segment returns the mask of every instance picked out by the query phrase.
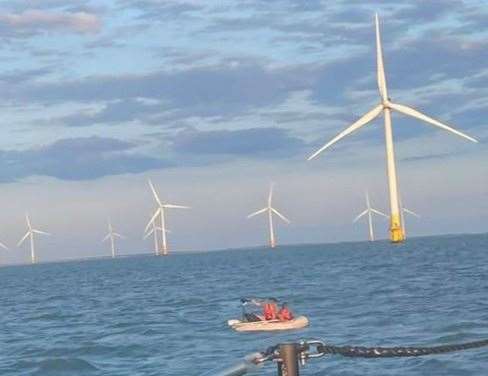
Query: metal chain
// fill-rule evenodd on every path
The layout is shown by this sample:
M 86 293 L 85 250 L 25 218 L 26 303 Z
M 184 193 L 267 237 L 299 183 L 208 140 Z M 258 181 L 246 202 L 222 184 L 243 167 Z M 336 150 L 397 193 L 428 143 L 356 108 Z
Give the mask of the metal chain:
M 488 346 L 488 340 L 482 340 L 461 344 L 444 345 L 429 347 L 371 347 L 349 346 L 339 346 L 327 345 L 322 343 L 317 346 L 317 352 L 323 355 L 334 354 L 341 355 L 347 357 L 377 358 L 396 357 L 412 357 L 429 355 L 434 354 L 439 354 L 477 348 Z

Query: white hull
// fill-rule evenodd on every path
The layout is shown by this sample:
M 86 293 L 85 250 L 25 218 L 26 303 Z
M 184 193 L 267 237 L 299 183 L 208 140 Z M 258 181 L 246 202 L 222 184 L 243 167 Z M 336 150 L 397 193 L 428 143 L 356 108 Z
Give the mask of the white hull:
M 274 320 L 251 322 L 244 322 L 240 320 L 228 320 L 228 325 L 236 331 L 241 332 L 264 331 L 276 331 L 287 330 L 300 329 L 306 327 L 309 323 L 308 319 L 304 316 L 299 316 L 294 319 L 287 321 Z

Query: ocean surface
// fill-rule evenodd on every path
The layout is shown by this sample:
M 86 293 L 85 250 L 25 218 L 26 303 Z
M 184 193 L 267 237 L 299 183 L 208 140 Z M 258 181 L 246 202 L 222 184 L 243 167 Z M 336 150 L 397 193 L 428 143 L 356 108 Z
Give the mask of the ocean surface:
M 468 235 L 409 239 L 404 245 L 392 245 L 385 241 L 280 247 L 272 251 L 266 248 L 176 255 L 165 257 L 147 256 L 7 267 L 0 267 L 0 375 L 68 375 L 72 376 L 113 375 L 121 376 L 152 375 L 200 375 L 212 369 L 239 361 L 243 356 L 283 341 L 306 339 L 321 339 L 336 345 L 431 345 L 464 342 L 488 338 L 488 235 Z M 405 359 L 369 360 L 328 357 L 310 361 L 301 371 L 301 375 L 358 376 L 400 375 L 459 376 L 488 374 L 488 348 L 443 355 Z M 273 296 L 287 301 L 295 312 L 309 317 L 311 324 L 306 330 L 278 333 L 235 333 L 226 326 L 226 320 L 241 316 L 239 298 L 245 296 Z M 267 364 L 254 375 L 276 375 L 275 365 Z

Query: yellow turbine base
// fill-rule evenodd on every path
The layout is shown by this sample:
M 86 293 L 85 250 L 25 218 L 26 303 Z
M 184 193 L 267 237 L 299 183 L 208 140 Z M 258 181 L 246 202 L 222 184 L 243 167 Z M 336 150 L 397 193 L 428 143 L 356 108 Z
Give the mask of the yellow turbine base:
M 400 223 L 400 216 L 398 215 L 394 215 L 391 217 L 390 230 L 390 238 L 391 242 L 395 243 L 399 243 L 404 241 L 405 240 L 405 236 L 404 232 Z

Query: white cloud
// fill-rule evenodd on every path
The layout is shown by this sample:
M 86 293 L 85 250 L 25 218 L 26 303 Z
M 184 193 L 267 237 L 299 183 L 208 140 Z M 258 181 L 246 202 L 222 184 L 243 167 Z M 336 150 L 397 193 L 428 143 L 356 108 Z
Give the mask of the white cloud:
M 0 14 L 0 23 L 17 30 L 46 30 L 59 29 L 70 30 L 79 33 L 97 33 L 101 28 L 102 23 L 99 17 L 94 14 L 81 11 L 79 12 L 57 12 L 41 10 L 27 10 L 16 14 L 12 13 Z

